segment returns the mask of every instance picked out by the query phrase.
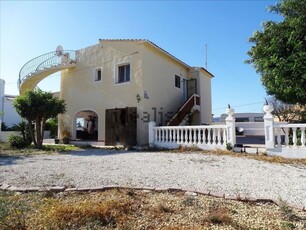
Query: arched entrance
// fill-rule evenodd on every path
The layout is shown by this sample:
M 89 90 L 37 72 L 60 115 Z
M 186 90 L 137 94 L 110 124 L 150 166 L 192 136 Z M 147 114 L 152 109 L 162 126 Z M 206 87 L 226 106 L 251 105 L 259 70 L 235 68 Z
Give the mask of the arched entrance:
M 75 131 L 76 139 L 79 140 L 98 140 L 98 117 L 97 113 L 91 110 L 82 110 L 84 111 L 79 111 L 75 116 L 75 125 L 76 123 Z

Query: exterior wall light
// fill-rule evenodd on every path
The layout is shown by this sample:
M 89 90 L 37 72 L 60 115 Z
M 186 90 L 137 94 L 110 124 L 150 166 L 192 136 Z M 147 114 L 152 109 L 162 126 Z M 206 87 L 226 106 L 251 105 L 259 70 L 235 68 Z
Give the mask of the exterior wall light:
M 138 104 L 141 100 L 139 93 L 138 95 L 137 93 L 136 97 Z

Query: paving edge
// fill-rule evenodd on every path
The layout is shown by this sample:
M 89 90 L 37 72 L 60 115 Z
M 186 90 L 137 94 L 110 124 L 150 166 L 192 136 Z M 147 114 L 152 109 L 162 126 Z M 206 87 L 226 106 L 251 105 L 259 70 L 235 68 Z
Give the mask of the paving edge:
M 267 197 L 260 197 L 254 198 L 256 197 L 241 196 L 240 194 L 236 195 L 228 195 L 224 193 L 220 192 L 215 192 L 203 189 L 190 189 L 170 187 L 169 188 L 157 187 L 132 187 L 113 185 L 104 186 L 100 187 L 86 188 L 71 188 L 63 186 L 43 187 L 44 188 L 38 187 L 17 187 L 8 185 L 4 183 L 5 184 L 0 184 L 0 190 L 5 191 L 25 193 L 38 192 L 51 192 L 55 193 L 66 192 L 68 193 L 73 192 L 101 192 L 113 189 L 122 189 L 139 190 L 161 192 L 168 192 L 172 193 L 179 192 L 184 192 L 188 194 L 204 195 L 229 200 L 234 200 L 243 202 L 256 203 L 272 203 L 278 206 L 281 206 L 283 202 L 278 200 Z M 306 212 L 306 206 L 286 203 L 284 204 L 289 207 L 300 210 Z

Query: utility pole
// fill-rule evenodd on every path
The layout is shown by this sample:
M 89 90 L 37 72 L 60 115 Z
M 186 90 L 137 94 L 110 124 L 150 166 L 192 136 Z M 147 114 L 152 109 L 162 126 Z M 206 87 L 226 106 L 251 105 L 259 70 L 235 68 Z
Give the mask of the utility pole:
M 207 44 L 205 44 L 205 60 L 206 58 L 205 63 L 205 67 L 207 71 Z

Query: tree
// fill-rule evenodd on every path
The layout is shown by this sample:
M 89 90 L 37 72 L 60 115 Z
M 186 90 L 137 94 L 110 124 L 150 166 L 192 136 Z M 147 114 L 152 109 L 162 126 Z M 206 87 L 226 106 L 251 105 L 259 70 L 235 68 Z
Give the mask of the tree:
M 270 97 L 269 99 L 268 97 L 269 104 L 271 104 L 272 105 L 274 109 L 272 113 L 274 115 L 280 120 L 278 121 L 285 122 L 293 123 L 296 122 L 303 122 L 303 117 L 305 113 L 305 107 L 300 105 L 297 105 L 287 104 L 279 100 L 278 100 L 274 97 Z
M 19 115 L 27 120 L 31 136 L 35 146 L 35 148 L 41 149 L 43 141 L 43 135 L 46 121 L 50 118 L 56 117 L 59 113 L 65 113 L 66 107 L 64 100 L 59 99 L 55 97 L 49 92 L 45 92 L 39 89 L 35 89 L 34 91 L 28 91 L 23 95 L 17 97 L 14 102 L 14 106 L 16 110 Z M 36 125 L 33 127 L 33 123 Z
M 265 87 L 269 95 L 274 95 L 277 99 L 287 103 L 294 104 L 298 103 L 304 105 L 306 104 L 306 18 L 306 0 L 281 0 L 278 4 L 269 8 L 270 12 L 274 12 L 283 16 L 283 21 L 278 22 L 268 21 L 263 24 L 263 31 L 256 31 L 249 40 L 253 45 L 248 52 L 250 59 L 245 62 L 251 64 L 261 76 L 262 83 Z

